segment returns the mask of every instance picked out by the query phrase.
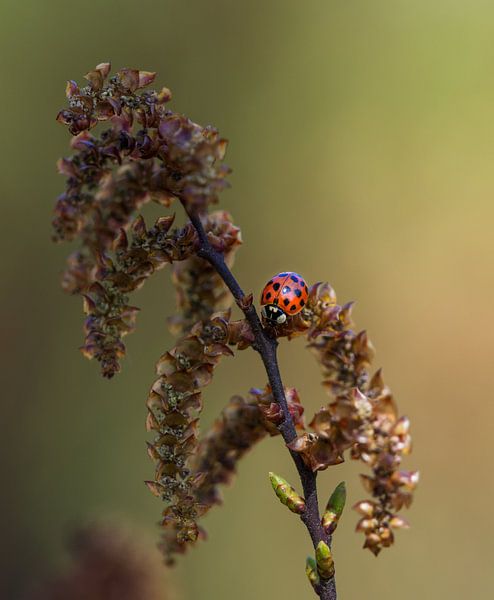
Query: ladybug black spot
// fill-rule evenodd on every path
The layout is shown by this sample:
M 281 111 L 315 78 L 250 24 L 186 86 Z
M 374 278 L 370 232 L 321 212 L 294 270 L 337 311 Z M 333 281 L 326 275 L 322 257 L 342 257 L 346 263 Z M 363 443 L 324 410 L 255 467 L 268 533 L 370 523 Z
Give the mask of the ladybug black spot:
M 304 287 L 307 292 L 308 290 L 307 285 L 304 283 Z
M 281 273 L 277 276 L 281 277 L 285 277 L 289 274 L 285 272 L 283 273 Z
M 270 299 L 272 294 L 270 293 L 272 292 L 267 292 L 265 296 L 266 300 L 269 300 Z
M 294 304 L 290 307 L 290 311 L 292 311 L 296 310 L 296 305 Z
M 278 282 L 276 282 L 273 286 L 274 290 L 277 291 L 278 291 L 280 287 L 280 283 Z
M 291 290 L 292 289 L 288 286 L 286 286 L 282 288 L 282 293 L 285 294 L 289 293 Z
M 297 283 L 299 281 L 298 278 L 292 275 L 291 277 L 290 275 L 290 279 L 295 282 Z
M 303 299 L 301 300 L 300 301 L 300 306 L 304 307 L 303 306 L 305 305 L 305 301 Z
M 301 290 L 300 289 L 296 289 L 295 292 L 296 296 L 300 298 L 302 294 Z
M 302 280 L 300 280 L 300 286 L 303 287 L 307 287 L 304 281 Z
M 283 302 L 283 303 L 286 307 L 289 303 L 289 300 L 285 298 Z

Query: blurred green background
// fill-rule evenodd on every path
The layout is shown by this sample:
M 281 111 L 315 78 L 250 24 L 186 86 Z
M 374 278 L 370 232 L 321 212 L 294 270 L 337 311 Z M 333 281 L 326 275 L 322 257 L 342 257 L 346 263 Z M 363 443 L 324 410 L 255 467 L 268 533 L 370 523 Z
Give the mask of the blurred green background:
M 161 504 L 147 492 L 142 482 L 153 470 L 145 452 L 144 402 L 156 359 L 171 343 L 164 318 L 174 309 L 173 290 L 166 273 L 157 275 L 133 299 L 142 309 L 136 333 L 128 338 L 128 355 L 122 374 L 110 382 L 101 379 L 96 365 L 83 360 L 77 349 L 81 342 L 81 302 L 61 292 L 58 278 L 69 248 L 50 244 L 51 210 L 65 183 L 55 170 L 55 159 L 68 152 L 68 133 L 54 119 L 64 100 L 65 80 L 78 78 L 100 61 L 158 71 L 158 82 L 174 91 L 173 107 L 202 124 L 213 123 L 231 140 L 226 162 L 233 168 L 232 190 L 224 194 L 222 206 L 231 211 L 245 238 L 234 269 L 244 288 L 258 293 L 271 274 L 288 268 L 302 273 L 309 281 L 330 280 L 342 302 L 355 298 L 357 326 L 367 329 L 401 410 L 413 420 L 414 451 L 405 466 L 421 469 L 421 484 L 408 515 L 413 529 L 399 534 L 396 545 L 376 558 L 360 548 L 363 538 L 353 532 L 357 516 L 347 509 L 334 541 L 340 598 L 491 598 L 493 582 L 493 484 L 490 450 L 494 413 L 492 393 L 494 274 L 493 266 L 494 52 L 494 4 L 488 0 L 260 1 L 130 1 L 4 0 L 0 3 L 2 258 L 2 374 L 0 527 L 2 560 L 0 597 L 18 599 L 32 583 L 65 566 L 65 533 L 82 519 L 116 517 L 133 525 L 154 549 Z M 225 492 L 225 505 L 204 520 L 210 539 L 188 554 L 167 578 L 180 599 L 310 598 L 312 593 L 304 575 L 304 559 L 310 549 L 305 529 L 275 500 L 266 477 L 271 469 L 296 482 L 290 459 L 279 438 L 261 444 L 243 461 L 235 486 Z M 229 396 L 264 384 L 265 378 L 255 353 L 247 351 L 223 363 L 207 395 L 204 422 L 209 424 Z M 317 367 L 301 341 L 281 344 L 281 365 L 286 384 L 298 386 L 309 415 L 326 401 Z M 347 479 L 351 504 L 365 496 L 357 478 L 361 465 L 347 463 L 324 472 L 319 481 L 323 499 L 340 479 Z

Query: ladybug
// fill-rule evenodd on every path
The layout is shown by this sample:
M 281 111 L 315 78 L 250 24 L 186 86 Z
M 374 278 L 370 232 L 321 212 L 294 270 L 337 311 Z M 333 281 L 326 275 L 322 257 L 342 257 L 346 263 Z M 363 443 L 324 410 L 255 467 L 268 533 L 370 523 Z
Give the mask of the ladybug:
M 306 304 L 308 297 L 308 288 L 306 283 L 302 277 L 296 273 L 292 272 L 283 272 L 276 275 L 268 281 L 263 290 L 261 296 L 262 315 L 269 324 L 278 325 L 285 323 L 288 315 L 292 316 L 300 312 Z

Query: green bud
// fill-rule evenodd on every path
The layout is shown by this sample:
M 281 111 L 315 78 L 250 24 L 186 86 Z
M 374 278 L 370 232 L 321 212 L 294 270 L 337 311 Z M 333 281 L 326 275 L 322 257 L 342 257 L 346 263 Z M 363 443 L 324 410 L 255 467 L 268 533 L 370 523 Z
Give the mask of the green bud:
M 319 576 L 317 570 L 317 564 L 314 558 L 309 556 L 306 560 L 306 574 L 311 584 L 315 588 L 319 585 L 320 581 Z
M 317 568 L 319 575 L 322 579 L 328 579 L 334 576 L 335 571 L 333 558 L 329 547 L 324 541 L 320 541 L 316 548 L 316 556 Z
M 272 487 L 280 501 L 292 511 L 297 514 L 301 514 L 305 509 L 305 502 L 303 498 L 299 496 L 288 482 L 279 476 L 271 472 L 269 474 Z
M 321 523 L 326 533 L 331 534 L 335 531 L 344 508 L 346 499 L 346 487 L 345 482 L 340 482 L 331 495 L 327 504 L 326 509 L 322 517 Z

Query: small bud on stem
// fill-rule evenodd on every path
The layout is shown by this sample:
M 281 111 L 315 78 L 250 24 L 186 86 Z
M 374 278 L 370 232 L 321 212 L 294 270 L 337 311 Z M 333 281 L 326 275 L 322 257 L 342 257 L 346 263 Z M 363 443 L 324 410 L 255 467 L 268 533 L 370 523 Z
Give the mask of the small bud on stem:
M 346 487 L 345 482 L 340 482 L 331 495 L 328 501 L 325 512 L 323 514 L 321 523 L 326 533 L 331 534 L 335 531 L 344 508 L 346 499 Z
M 291 485 L 285 480 L 279 476 L 271 472 L 270 471 L 269 476 L 274 491 L 281 502 L 283 504 L 289 508 L 289 510 L 297 514 L 303 513 L 305 509 L 305 502 L 303 498 L 299 496 Z
M 334 576 L 335 570 L 334 563 L 331 551 L 328 545 L 324 541 L 320 541 L 316 548 L 316 557 L 317 567 L 319 575 L 322 579 L 329 579 Z
M 306 567 L 305 571 L 309 581 L 314 589 L 318 586 L 320 582 L 319 575 L 317 569 L 317 564 L 314 558 L 309 556 L 306 560 Z

